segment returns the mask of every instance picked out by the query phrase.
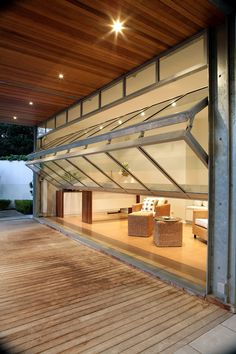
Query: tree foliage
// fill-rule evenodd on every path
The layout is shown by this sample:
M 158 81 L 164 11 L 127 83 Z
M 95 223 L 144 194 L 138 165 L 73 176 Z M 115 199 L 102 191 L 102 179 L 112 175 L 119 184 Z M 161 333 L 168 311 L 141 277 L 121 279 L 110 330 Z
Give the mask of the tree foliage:
M 34 133 L 34 127 L 28 127 L 16 125 L 6 124 L 0 124 L 0 157 L 12 155 L 27 155 L 33 151 Z

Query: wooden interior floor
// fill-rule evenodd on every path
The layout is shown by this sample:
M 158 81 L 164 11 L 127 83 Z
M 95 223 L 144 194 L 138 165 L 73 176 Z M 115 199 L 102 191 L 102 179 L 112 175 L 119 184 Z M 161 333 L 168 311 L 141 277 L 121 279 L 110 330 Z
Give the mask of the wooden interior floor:
M 148 238 L 128 236 L 128 231 L 127 214 L 94 214 L 92 225 L 81 222 L 81 216 L 67 216 L 63 218 L 49 218 L 64 226 L 101 243 L 135 258 L 169 272 L 183 279 L 195 284 L 200 285 L 204 290 L 206 285 L 207 244 L 193 237 L 192 232 L 192 228 L 190 224 L 183 224 L 183 247 L 157 247 L 153 241 L 153 236 Z
M 1 276 L 0 309 L 0 329 L 1 341 L 6 344 L 9 350 L 15 353 L 45 353 L 49 354 L 64 353 L 108 353 L 161 353 L 172 354 L 179 348 L 211 329 L 231 316 L 226 310 L 183 292 L 121 262 L 68 238 L 62 234 L 32 220 L 0 222 L 0 268 Z

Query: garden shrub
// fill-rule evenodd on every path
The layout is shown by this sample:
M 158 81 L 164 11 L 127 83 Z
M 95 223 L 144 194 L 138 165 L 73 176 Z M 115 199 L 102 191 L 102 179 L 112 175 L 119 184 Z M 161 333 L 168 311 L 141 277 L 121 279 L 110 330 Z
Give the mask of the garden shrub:
M 4 210 L 8 208 L 11 202 L 11 200 L 4 199 L 0 199 L 0 210 Z
M 24 214 L 32 214 L 33 212 L 33 201 L 31 200 L 15 200 L 15 204 L 16 210 Z

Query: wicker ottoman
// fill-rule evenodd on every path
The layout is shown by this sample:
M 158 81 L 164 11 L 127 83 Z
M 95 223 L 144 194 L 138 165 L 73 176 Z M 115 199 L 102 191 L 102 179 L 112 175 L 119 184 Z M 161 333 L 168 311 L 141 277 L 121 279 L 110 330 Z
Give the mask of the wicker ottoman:
M 141 212 L 134 212 L 128 215 L 128 235 L 131 236 L 135 236 L 148 237 L 152 235 L 153 229 L 153 213 L 147 212 L 143 212 L 139 211 Z
M 183 225 L 181 221 L 174 222 L 156 221 L 155 219 L 154 224 L 154 242 L 157 246 L 162 247 L 178 247 L 182 246 L 182 235 Z

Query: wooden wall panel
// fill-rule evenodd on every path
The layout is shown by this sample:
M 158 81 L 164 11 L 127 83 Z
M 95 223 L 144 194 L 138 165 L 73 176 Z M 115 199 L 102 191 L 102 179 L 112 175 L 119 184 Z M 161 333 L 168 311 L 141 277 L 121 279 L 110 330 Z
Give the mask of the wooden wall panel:
M 60 191 L 56 191 L 56 216 L 59 217 L 63 218 L 64 216 L 64 191 L 62 190 L 58 190 Z
M 89 224 L 92 224 L 92 192 L 90 191 L 82 191 L 82 221 Z

